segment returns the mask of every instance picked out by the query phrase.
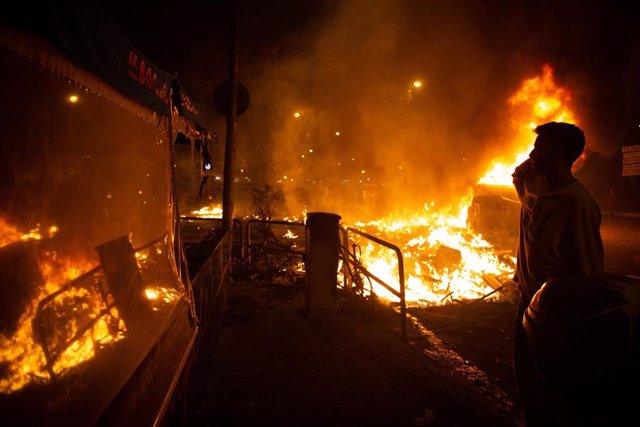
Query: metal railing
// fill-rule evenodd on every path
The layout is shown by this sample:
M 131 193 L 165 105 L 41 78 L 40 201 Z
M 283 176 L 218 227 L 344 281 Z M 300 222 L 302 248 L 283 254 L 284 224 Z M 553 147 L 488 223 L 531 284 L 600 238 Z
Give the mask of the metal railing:
M 108 304 L 106 296 L 102 291 L 101 287 L 97 286 L 103 298 L 105 308 L 101 310 L 97 316 L 84 325 L 79 328 L 72 338 L 63 344 L 57 349 L 51 349 L 47 344 L 46 323 L 43 319 L 44 308 L 58 296 L 62 294 L 86 279 L 94 275 L 102 269 L 101 265 L 97 266 L 65 284 L 56 291 L 43 298 L 38 304 L 33 323 L 34 331 L 37 337 L 37 341 L 40 345 L 43 351 L 45 357 L 46 367 L 51 380 L 55 380 L 56 376 L 54 369 L 54 365 L 60 355 L 76 341 L 80 339 L 100 318 L 110 313 L 110 311 L 114 304 Z
M 359 275 L 362 274 L 370 280 L 374 281 L 386 289 L 400 299 L 401 331 L 401 338 L 405 343 L 407 340 L 407 319 L 405 293 L 405 289 L 404 266 L 402 253 L 399 247 L 374 236 L 351 227 L 345 228 L 341 227 L 342 237 L 341 248 L 343 264 L 342 266 L 345 283 L 345 289 L 350 289 L 354 280 L 359 281 Z M 394 251 L 398 259 L 398 277 L 399 289 L 394 288 L 372 273 L 364 266 L 355 250 L 355 244 L 350 249 L 350 232 Z M 371 292 L 375 294 L 372 288 Z
M 255 245 L 253 245 L 253 239 L 252 228 L 257 225 L 267 226 L 274 225 L 280 225 L 290 227 L 301 227 L 305 228 L 305 222 L 297 222 L 274 220 L 265 220 L 253 219 L 246 222 L 246 232 L 244 244 L 245 249 L 243 252 L 245 258 L 250 260 L 252 255 L 255 250 Z M 262 244 L 267 236 L 263 236 L 263 239 L 259 240 Z M 297 251 L 292 251 L 301 255 L 303 254 Z
M 304 259 L 304 249 L 297 245 L 300 241 L 304 241 L 306 229 L 303 222 L 251 219 L 246 222 L 246 229 L 243 234 L 242 252 L 243 256 L 237 270 L 240 275 L 271 285 L 288 286 L 297 285 L 302 283 L 301 279 L 302 271 L 299 266 Z M 289 235 L 295 231 L 295 236 Z M 287 233 L 283 234 L 286 227 Z
M 64 284 L 57 290 L 40 300 L 37 307 L 33 322 L 34 332 L 45 356 L 46 368 L 52 381 L 56 379 L 56 374 L 54 370 L 54 366 L 59 357 L 75 342 L 79 340 L 101 319 L 105 316 L 112 316 L 111 309 L 116 307 L 114 302 L 108 298 L 108 294 L 98 281 L 92 281 L 91 286 L 96 287 L 96 293 L 100 296 L 103 307 L 96 315 L 83 325 L 80 325 L 71 338 L 54 348 L 50 348 L 47 342 L 47 327 L 50 327 L 50 322 L 45 319 L 45 307 L 50 304 L 59 296 L 75 287 L 82 287 L 81 283 L 87 280 L 103 270 L 102 264 L 98 265 L 75 278 L 70 280 Z M 166 234 L 143 245 L 133 249 L 134 253 L 139 252 L 165 240 Z
M 202 335 L 205 335 L 209 326 L 215 321 L 214 317 L 214 307 L 219 306 L 224 307 L 224 291 L 228 285 L 232 261 L 231 253 L 232 235 L 232 230 L 227 230 L 223 236 L 214 247 L 211 254 L 200 268 L 192 280 L 192 285 L 196 294 L 196 305 L 198 317 L 200 321 L 200 331 Z

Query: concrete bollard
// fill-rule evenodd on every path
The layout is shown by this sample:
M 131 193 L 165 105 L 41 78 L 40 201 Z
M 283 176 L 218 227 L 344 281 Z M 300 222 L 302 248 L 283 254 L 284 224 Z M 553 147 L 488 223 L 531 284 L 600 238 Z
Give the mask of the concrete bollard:
M 337 295 L 337 274 L 339 255 L 339 221 L 341 217 L 337 214 L 318 212 L 307 213 L 306 230 L 306 245 L 305 263 L 306 279 L 306 309 L 309 319 L 332 319 L 336 317 Z

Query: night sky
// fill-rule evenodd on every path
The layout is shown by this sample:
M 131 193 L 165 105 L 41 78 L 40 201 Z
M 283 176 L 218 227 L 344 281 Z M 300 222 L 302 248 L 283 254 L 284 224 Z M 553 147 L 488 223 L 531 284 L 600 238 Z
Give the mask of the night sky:
M 399 22 L 395 27 L 408 50 L 440 41 L 435 33 L 452 31 L 449 27 L 472 34 L 477 39 L 474 48 L 481 50 L 495 62 L 494 73 L 499 74 L 513 68 L 515 81 L 519 79 L 522 67 L 539 62 L 552 63 L 561 83 L 570 86 L 587 85 L 590 93 L 574 88 L 584 105 L 580 108 L 619 117 L 632 101 L 628 85 L 634 85 L 640 71 L 640 15 L 629 1 L 421 1 L 253 0 L 240 0 L 240 76 L 246 78 L 267 64 L 259 62 L 265 50 L 278 48 L 278 58 L 312 51 L 318 34 L 335 24 L 348 3 L 369 11 L 376 9 L 392 11 L 380 19 Z M 208 90 L 226 76 L 229 9 L 229 1 L 111 1 L 102 1 L 103 6 L 131 40 L 157 64 L 169 71 L 175 71 L 192 86 L 191 91 L 204 103 L 210 104 Z M 422 67 L 420 55 L 416 53 L 414 68 Z M 449 51 L 450 58 L 441 61 L 455 61 L 456 51 Z M 473 79 L 473 70 L 466 70 L 469 79 Z M 196 78 L 206 74 L 211 81 Z M 363 22 L 367 22 L 367 16 L 361 16 Z
M 435 1 L 239 0 L 240 44 L 239 79 L 251 91 L 252 107 L 238 120 L 238 163 L 253 170 L 258 180 L 272 181 L 277 174 L 270 169 L 284 170 L 280 153 L 298 150 L 286 121 L 297 107 L 313 112 L 314 123 L 307 123 L 304 144 L 318 146 L 326 160 L 335 161 L 358 154 L 357 168 L 380 171 L 379 176 L 388 176 L 391 151 L 398 164 L 413 158 L 413 170 L 432 171 L 418 180 L 436 183 L 437 187 L 454 189 L 472 182 L 500 146 L 496 136 L 504 118 L 505 102 L 523 80 L 539 74 L 544 63 L 552 65 L 557 83 L 573 93 L 573 108 L 587 136 L 589 149 L 604 160 L 616 158 L 620 146 L 638 143 L 640 67 L 640 15 L 629 2 L 581 1 Z M 186 89 L 206 110 L 211 128 L 224 137 L 224 120 L 212 107 L 211 92 L 227 76 L 229 1 L 147 2 L 102 1 L 103 6 L 136 46 L 161 68 L 176 72 Z M 394 104 L 396 95 L 415 77 L 425 81 L 430 95 L 413 103 L 410 109 Z M 335 129 L 342 133 L 338 149 L 328 135 Z M 439 176 L 450 170 L 460 180 L 443 179 Z M 593 173 L 614 173 L 604 168 Z

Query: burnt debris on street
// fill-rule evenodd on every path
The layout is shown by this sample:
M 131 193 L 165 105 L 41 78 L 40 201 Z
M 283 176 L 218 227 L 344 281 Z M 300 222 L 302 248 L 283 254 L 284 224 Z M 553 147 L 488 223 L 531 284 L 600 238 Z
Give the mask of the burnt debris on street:
M 478 4 L 468 2 L 229 0 L 207 2 L 30 0 L 4 5 L 0 20 L 0 56 L 4 98 L 0 155 L 0 425 L 329 426 L 523 426 L 528 413 L 514 375 L 514 331 L 522 322 L 538 373 L 544 371 L 568 409 L 550 408 L 559 425 L 637 425 L 640 418 L 633 410 L 640 392 L 625 392 L 640 378 L 639 341 L 635 328 L 640 312 L 640 37 L 637 11 L 630 5 L 564 0 L 553 5 L 533 1 Z M 514 187 L 514 171 L 529 163 L 539 125 L 551 122 L 575 123 L 587 136 L 583 152 L 565 166 L 594 198 L 604 250 L 604 272 L 596 277 L 553 276 L 525 302 L 523 319 L 515 320 L 523 284 L 514 278 L 522 265 L 521 236 L 535 242 L 538 234 L 521 232 L 530 205 Z M 583 224 L 566 224 L 556 235 Z

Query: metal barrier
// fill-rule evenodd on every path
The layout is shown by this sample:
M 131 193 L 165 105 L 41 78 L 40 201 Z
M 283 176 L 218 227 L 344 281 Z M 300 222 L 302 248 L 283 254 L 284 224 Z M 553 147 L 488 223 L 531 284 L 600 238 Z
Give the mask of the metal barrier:
M 202 335 L 205 335 L 209 326 L 215 322 L 214 315 L 217 314 L 222 315 L 222 309 L 218 312 L 214 312 L 214 307 L 220 305 L 224 307 L 225 290 L 228 285 L 232 260 L 231 254 L 232 236 L 232 230 L 227 230 L 224 235 L 218 242 L 211 252 L 211 254 L 205 262 L 200 268 L 195 276 L 192 280 L 192 285 L 196 294 L 197 311 L 200 322 L 200 330 Z
M 342 268 L 345 281 L 345 289 L 350 289 L 350 281 L 353 281 L 355 276 L 362 272 L 369 280 L 373 280 L 382 286 L 400 299 L 401 331 L 401 338 L 405 343 L 407 340 L 407 322 L 405 292 L 404 266 L 402 253 L 399 247 L 369 234 L 350 227 L 346 228 L 340 227 L 343 234 L 341 246 L 343 264 Z M 350 251 L 349 244 L 349 233 L 353 233 L 390 249 L 396 253 L 398 261 L 399 290 L 395 289 L 366 269 L 362 264 L 355 251 Z
M 301 278 L 302 270 L 298 268 L 300 262 L 304 260 L 305 252 L 295 245 L 300 242 L 300 235 L 304 240 L 306 231 L 304 223 L 300 222 L 252 219 L 246 222 L 246 229 L 243 242 L 243 261 L 238 265 L 240 274 L 253 280 L 264 281 L 272 285 L 277 284 L 283 286 L 301 284 Z M 272 224 L 287 229 L 287 234 L 279 235 L 271 229 Z M 301 226 L 303 230 L 296 230 L 298 235 L 291 236 L 292 230 Z M 260 226 L 264 228 L 256 230 Z
M 303 222 L 277 221 L 279 220 L 263 220 L 253 219 L 248 221 L 247 220 L 246 230 L 246 234 L 244 243 L 245 249 L 243 252 L 246 259 L 250 260 L 254 249 L 251 230 L 255 224 L 268 225 L 280 225 L 292 227 L 305 227 L 305 223 Z M 295 250 L 294 253 L 298 253 Z
M 94 324 L 104 316 L 109 314 L 114 305 L 113 303 L 108 303 L 106 296 L 102 292 L 105 307 L 97 316 L 78 329 L 72 338 L 60 346 L 56 351 L 47 345 L 46 334 L 46 325 L 43 316 L 44 307 L 54 300 L 57 296 L 69 290 L 77 284 L 94 275 L 103 268 L 99 265 L 65 284 L 56 291 L 48 295 L 39 302 L 33 322 L 34 332 L 45 356 L 46 366 L 48 372 L 51 380 L 56 380 L 56 375 L 53 368 L 55 363 L 60 355 L 75 342 L 81 338 L 85 332 L 92 328 Z
M 232 224 L 233 236 L 233 244 L 232 246 L 234 250 L 234 255 L 235 257 L 236 239 L 236 235 L 239 234 L 238 238 L 239 244 L 239 255 L 237 258 L 242 261 L 245 257 L 245 247 L 244 243 L 245 239 L 245 231 L 243 222 L 237 218 L 233 218 Z
M 50 348 L 47 343 L 46 335 L 48 323 L 44 317 L 44 311 L 46 306 L 51 303 L 60 295 L 75 287 L 80 286 L 80 284 L 103 270 L 102 264 L 99 264 L 90 270 L 73 279 L 69 280 L 57 290 L 40 300 L 37 307 L 33 322 L 34 332 L 45 356 L 46 367 L 51 380 L 56 380 L 56 375 L 54 369 L 54 365 L 62 353 L 78 340 L 99 321 L 105 316 L 111 316 L 111 309 L 116 306 L 112 298 L 110 299 L 105 291 L 98 282 L 92 280 L 91 285 L 97 288 L 96 294 L 100 295 L 103 307 L 97 315 L 86 323 L 78 328 L 74 335 L 67 341 L 59 345 L 57 349 Z M 165 233 L 164 235 L 143 245 L 133 249 L 133 253 L 137 253 L 163 241 L 167 238 Z

